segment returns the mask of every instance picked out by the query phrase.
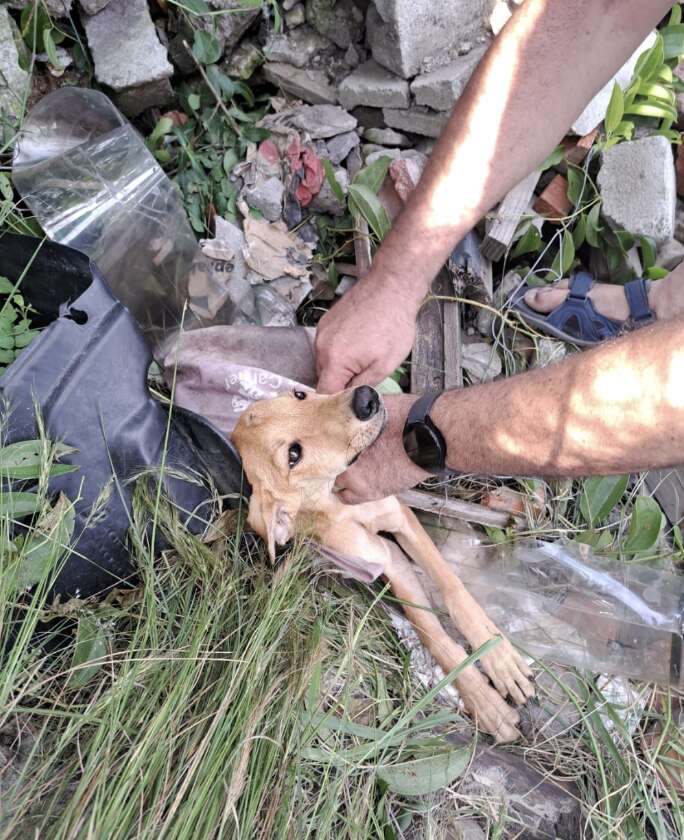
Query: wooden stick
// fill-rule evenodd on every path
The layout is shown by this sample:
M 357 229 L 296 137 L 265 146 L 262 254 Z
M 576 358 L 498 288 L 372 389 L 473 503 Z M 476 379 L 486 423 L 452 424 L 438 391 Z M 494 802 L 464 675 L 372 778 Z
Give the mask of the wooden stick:
M 502 258 L 512 241 L 521 218 L 527 211 L 540 175 L 540 170 L 535 170 L 506 195 L 499 206 L 496 216 L 481 246 L 481 253 L 490 260 L 495 261 Z
M 491 527 L 505 528 L 511 524 L 512 518 L 508 514 L 488 509 L 480 505 L 420 490 L 409 490 L 397 495 L 399 500 L 411 508 L 434 514 L 441 517 L 463 520 Z

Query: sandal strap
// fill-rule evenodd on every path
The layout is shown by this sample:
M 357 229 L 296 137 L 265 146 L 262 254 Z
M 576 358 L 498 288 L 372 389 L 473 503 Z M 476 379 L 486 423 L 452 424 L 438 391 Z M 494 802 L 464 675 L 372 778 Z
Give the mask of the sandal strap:
M 569 293 L 568 297 L 578 300 L 586 300 L 587 296 L 593 285 L 594 281 L 592 276 L 587 272 L 577 272 L 570 277 L 569 282 Z
M 638 322 L 652 318 L 652 313 L 648 299 L 648 288 L 651 282 L 640 278 L 629 282 L 624 285 L 624 292 L 628 302 L 630 310 L 630 316 L 633 321 Z

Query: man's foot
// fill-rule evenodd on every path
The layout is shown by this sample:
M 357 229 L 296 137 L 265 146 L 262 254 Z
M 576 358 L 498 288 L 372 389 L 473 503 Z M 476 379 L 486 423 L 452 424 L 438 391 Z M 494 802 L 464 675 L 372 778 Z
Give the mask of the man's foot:
M 615 321 L 626 321 L 630 315 L 629 305 L 622 286 L 608 283 L 595 283 L 586 296 L 592 301 L 597 312 Z M 562 304 L 567 297 L 569 284 L 568 279 L 564 279 L 559 282 L 549 286 L 530 289 L 524 296 L 524 301 L 531 309 L 542 314 L 549 314 Z M 656 319 L 663 317 L 662 310 L 665 302 L 663 292 L 666 288 L 662 280 L 650 285 L 648 292 L 648 299 L 649 305 Z

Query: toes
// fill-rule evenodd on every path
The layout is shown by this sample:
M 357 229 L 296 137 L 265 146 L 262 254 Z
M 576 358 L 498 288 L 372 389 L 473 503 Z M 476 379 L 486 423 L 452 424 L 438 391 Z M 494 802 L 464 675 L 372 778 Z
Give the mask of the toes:
M 530 289 L 524 296 L 525 303 L 531 308 L 543 314 L 547 314 L 551 312 L 563 303 L 567 296 L 567 291 L 559 283 L 549 287 Z

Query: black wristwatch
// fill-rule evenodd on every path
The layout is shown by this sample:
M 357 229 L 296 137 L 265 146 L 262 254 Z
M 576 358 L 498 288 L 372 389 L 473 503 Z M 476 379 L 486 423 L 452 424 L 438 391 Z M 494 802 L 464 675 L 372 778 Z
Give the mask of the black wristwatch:
M 403 442 L 406 453 L 413 462 L 424 470 L 435 475 L 456 474 L 446 468 L 446 456 L 447 452 L 446 443 L 442 434 L 432 420 L 429 413 L 435 401 L 443 393 L 438 391 L 427 393 L 417 399 L 410 409 L 403 431 Z

